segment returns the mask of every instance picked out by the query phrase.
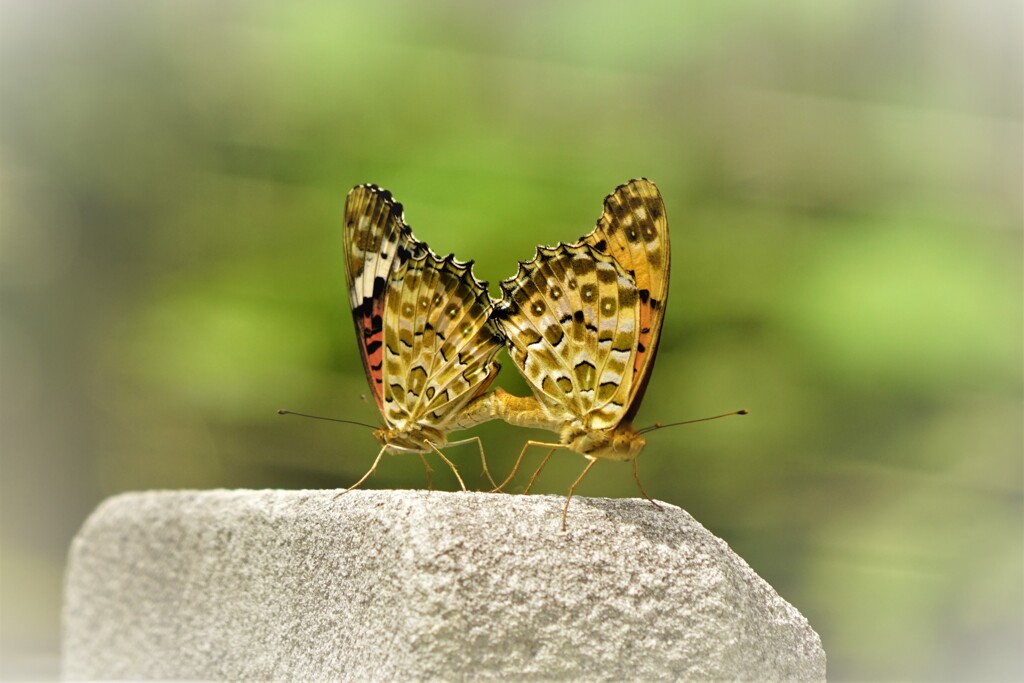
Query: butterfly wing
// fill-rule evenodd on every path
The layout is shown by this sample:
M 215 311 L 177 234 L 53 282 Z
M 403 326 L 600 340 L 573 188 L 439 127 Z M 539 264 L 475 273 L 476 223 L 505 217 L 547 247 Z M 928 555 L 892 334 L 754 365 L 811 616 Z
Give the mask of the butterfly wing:
M 639 313 L 629 406 L 623 418 L 627 423 L 632 421 L 639 407 L 653 368 L 664 316 L 664 309 L 668 292 L 670 269 L 670 247 L 668 225 L 664 204 L 659 190 L 651 181 L 642 178 L 633 180 L 616 188 L 605 200 L 603 212 L 594 230 L 580 241 L 611 257 L 625 270 L 631 274 L 636 286 L 639 303 Z
M 489 320 L 491 301 L 484 284 L 474 279 L 470 263 L 457 262 L 453 257 L 439 258 L 425 244 L 415 239 L 403 216 L 403 206 L 387 191 L 372 185 L 360 185 L 349 193 L 345 208 L 344 241 L 350 299 L 362 361 L 376 402 L 389 426 L 399 428 L 425 424 L 441 431 L 467 402 L 487 388 L 499 369 L 493 360 L 503 341 L 494 323 Z
M 444 433 L 470 400 L 485 391 L 500 368 L 494 359 L 504 341 L 490 316 L 492 305 L 484 284 L 476 280 L 471 271 L 472 264 L 458 262 L 452 256 L 442 259 L 431 252 L 408 259 L 400 265 L 387 284 L 383 317 L 383 351 L 384 357 L 383 412 L 388 423 L 397 428 L 425 425 Z
M 345 206 L 343 238 L 348 289 L 359 349 L 365 372 L 378 408 L 383 412 L 383 318 L 385 295 L 394 270 L 413 257 L 425 255 L 429 251 L 426 245 L 414 239 L 410 228 L 404 222 L 402 205 L 394 200 L 390 192 L 373 185 L 359 185 L 349 192 Z
M 632 370 L 637 350 L 635 343 L 640 310 L 636 284 L 619 264 L 589 244 L 579 243 L 551 248 L 541 247 L 532 261 L 521 264 L 517 275 L 501 284 L 505 299 L 494 315 L 508 341 L 510 355 L 530 384 L 539 401 L 553 418 L 564 421 L 579 419 L 589 428 L 602 429 L 616 426 L 625 414 L 634 378 Z

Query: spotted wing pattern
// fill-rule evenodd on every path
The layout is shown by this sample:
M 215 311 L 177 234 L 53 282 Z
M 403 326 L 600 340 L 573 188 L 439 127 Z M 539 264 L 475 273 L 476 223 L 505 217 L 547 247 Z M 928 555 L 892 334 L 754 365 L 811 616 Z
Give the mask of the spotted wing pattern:
M 492 305 L 484 283 L 476 280 L 471 271 L 472 262 L 462 263 L 449 256 L 441 259 L 423 243 L 416 240 L 404 221 L 402 205 L 394 200 L 390 193 L 372 185 L 361 185 L 350 191 L 345 210 L 344 242 L 350 298 L 360 350 L 366 373 L 377 403 L 389 427 L 403 429 L 425 424 L 442 431 L 470 399 L 486 390 L 499 368 L 493 360 L 502 343 L 500 333 L 489 317 Z
M 631 274 L 636 285 L 639 301 L 639 314 L 629 407 L 624 419 L 630 422 L 638 409 L 655 361 L 668 291 L 670 270 L 670 246 L 668 224 L 662 197 L 656 185 L 641 177 L 618 187 L 605 199 L 603 212 L 594 230 L 580 241 L 612 257 L 621 267 Z
M 557 420 L 584 419 L 591 428 L 615 427 L 624 413 L 631 385 L 638 315 L 638 299 L 635 285 L 624 270 L 609 257 L 586 244 L 562 245 L 552 248 L 541 247 L 532 261 L 522 264 L 516 276 L 501 284 L 506 299 L 496 317 L 509 341 L 510 354 L 548 413 Z
M 604 211 L 594 230 L 575 244 L 539 248 L 533 260 L 521 264 L 517 275 L 501 284 L 505 298 L 494 316 L 506 337 L 512 359 L 522 371 L 548 415 L 558 420 L 581 419 L 587 429 L 608 429 L 633 419 L 652 367 L 668 284 L 668 240 L 667 223 L 660 194 L 654 184 L 642 179 L 622 185 L 606 198 Z

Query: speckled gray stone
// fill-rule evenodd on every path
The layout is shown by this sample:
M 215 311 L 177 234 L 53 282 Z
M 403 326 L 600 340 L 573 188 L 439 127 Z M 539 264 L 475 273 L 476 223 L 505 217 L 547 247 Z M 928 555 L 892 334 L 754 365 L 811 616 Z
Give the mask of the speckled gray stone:
M 121 495 L 104 502 L 87 521 L 71 546 L 64 609 L 63 669 L 69 679 L 332 680 L 825 680 L 825 655 L 818 636 L 806 620 L 734 553 L 683 510 L 666 504 L 660 512 L 643 499 L 573 499 L 567 532 L 560 531 L 561 497 L 410 491 L 356 491 L 334 500 L 334 491 L 263 491 L 153 492 Z

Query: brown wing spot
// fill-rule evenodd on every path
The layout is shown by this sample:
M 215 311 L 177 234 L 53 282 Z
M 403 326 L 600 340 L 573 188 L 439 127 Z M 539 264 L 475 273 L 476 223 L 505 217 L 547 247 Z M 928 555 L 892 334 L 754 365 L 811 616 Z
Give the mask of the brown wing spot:
M 617 274 L 614 268 L 609 264 L 602 264 L 602 267 L 597 268 L 597 278 L 599 282 L 606 284 L 614 282 L 617 278 Z
M 459 310 L 459 306 L 455 303 L 450 303 L 445 310 L 445 315 L 450 318 L 454 318 L 458 314 Z
M 577 281 L 575 277 L 569 276 L 566 281 L 566 287 L 571 291 L 576 290 L 578 285 Z
M 371 253 L 375 253 L 379 251 L 383 236 L 383 232 L 377 229 L 370 230 L 356 230 L 353 241 L 360 251 Z
M 594 301 L 597 296 L 597 286 L 592 283 L 585 283 L 580 290 L 580 294 L 583 302 L 590 303 Z
M 427 322 L 422 332 L 422 347 L 427 348 L 432 348 L 436 346 L 437 333 L 431 325 Z
M 660 249 L 654 248 L 649 248 L 647 253 L 650 266 L 654 269 L 660 268 L 662 261 L 662 253 Z
M 582 361 L 575 366 L 574 371 L 577 381 L 577 385 L 583 390 L 592 389 L 594 385 L 596 372 L 596 367 L 588 361 Z
M 355 279 L 358 279 L 363 273 L 365 262 L 365 257 L 361 255 L 357 255 L 353 254 L 350 259 L 352 269 L 352 273 Z
M 618 301 L 613 297 L 602 297 L 600 304 L 601 313 L 606 316 L 610 316 L 616 313 Z
M 557 378 L 556 383 L 561 390 L 566 394 L 570 394 L 573 388 L 571 380 L 568 377 L 562 376 Z
M 429 386 L 426 390 L 425 395 L 428 400 L 433 398 L 436 392 L 436 388 L 433 386 Z
M 575 342 L 583 342 L 586 338 L 586 333 L 585 316 L 582 310 L 577 310 L 573 315 L 572 335 Z
M 626 237 L 629 242 L 634 243 L 640 241 L 640 235 L 635 226 L 630 225 L 629 227 L 625 228 L 625 233 Z
M 407 302 L 402 305 L 401 310 L 402 316 L 410 319 L 414 318 L 415 312 L 415 307 L 411 302 Z
M 580 277 L 588 274 L 594 270 L 597 266 L 596 261 L 588 256 L 578 255 L 572 259 L 572 268 Z
M 636 304 L 637 294 L 637 290 L 631 287 L 620 287 L 618 292 L 619 300 L 619 305 L 623 307 L 630 308 Z
M 521 329 L 518 336 L 522 341 L 524 346 L 532 346 L 540 342 L 543 337 L 536 332 L 531 326 L 530 328 Z
M 417 366 L 410 371 L 407 378 L 410 394 L 418 395 L 423 391 L 427 378 L 427 372 L 425 368 L 421 366 Z
M 530 306 L 530 310 L 533 315 L 538 317 L 544 314 L 546 310 L 546 305 L 542 299 L 537 299 L 532 302 Z
M 613 346 L 613 349 L 627 352 L 633 348 L 635 343 L 635 337 L 631 333 L 625 332 L 620 332 L 616 335 Z
M 525 287 L 517 287 L 512 293 L 512 298 L 517 307 L 521 308 L 529 304 L 530 296 Z
M 418 301 L 418 307 L 425 311 L 429 308 L 430 300 L 425 296 L 421 296 Z
M 564 329 L 559 325 L 551 324 L 544 331 L 544 337 L 551 346 L 556 347 L 562 342 L 564 336 Z
M 486 310 L 483 304 L 480 303 L 480 301 L 474 301 L 470 309 L 470 318 L 477 319 L 482 318 L 486 314 Z
M 605 402 L 611 399 L 615 394 L 620 384 L 613 382 L 604 382 L 598 387 L 597 398 L 598 402 Z
M 621 376 L 626 372 L 626 362 L 623 360 L 617 360 L 611 357 L 605 367 L 605 372 L 609 372 Z M 627 349 L 625 353 L 629 353 Z
M 562 297 L 562 291 L 560 287 L 554 286 L 550 288 L 548 294 L 549 298 L 556 301 Z
M 644 241 L 649 243 L 658 240 L 658 233 L 657 226 L 652 222 L 643 222 L 641 225 L 641 233 Z

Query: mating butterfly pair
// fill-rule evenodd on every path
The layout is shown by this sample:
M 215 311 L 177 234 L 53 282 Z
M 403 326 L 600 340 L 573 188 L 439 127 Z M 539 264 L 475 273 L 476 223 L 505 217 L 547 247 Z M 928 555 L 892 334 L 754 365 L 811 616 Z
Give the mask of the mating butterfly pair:
M 639 490 L 653 503 L 639 481 L 635 462 L 646 441 L 632 424 L 654 365 L 669 279 L 669 234 L 663 202 L 656 185 L 643 178 L 622 185 L 605 199 L 604 210 L 593 231 L 575 243 L 539 248 L 532 261 L 521 263 L 517 275 L 501 283 L 503 299 L 492 301 L 484 284 L 472 276 L 472 263 L 439 257 L 415 237 L 404 220 L 402 206 L 386 191 L 372 185 L 357 186 L 349 193 L 345 209 L 344 240 L 349 293 L 363 365 L 385 425 L 373 433 L 383 446 L 368 472 L 348 490 L 358 487 L 373 473 L 385 451 L 417 453 L 431 474 L 423 453 L 437 452 L 466 489 L 454 465 L 439 451 L 441 446 L 476 442 L 490 480 L 479 437 L 448 443 L 448 433 L 498 418 L 519 426 L 543 428 L 559 434 L 558 443 L 527 441 L 503 487 L 513 478 L 529 446 L 543 446 L 551 449 L 531 479 L 530 486 L 557 447 L 581 453 L 589 462 L 569 490 L 562 523 L 574 490 L 600 458 L 632 462 Z M 500 367 L 493 359 L 504 344 L 533 391 L 533 397 L 516 397 L 500 389 L 487 392 Z

